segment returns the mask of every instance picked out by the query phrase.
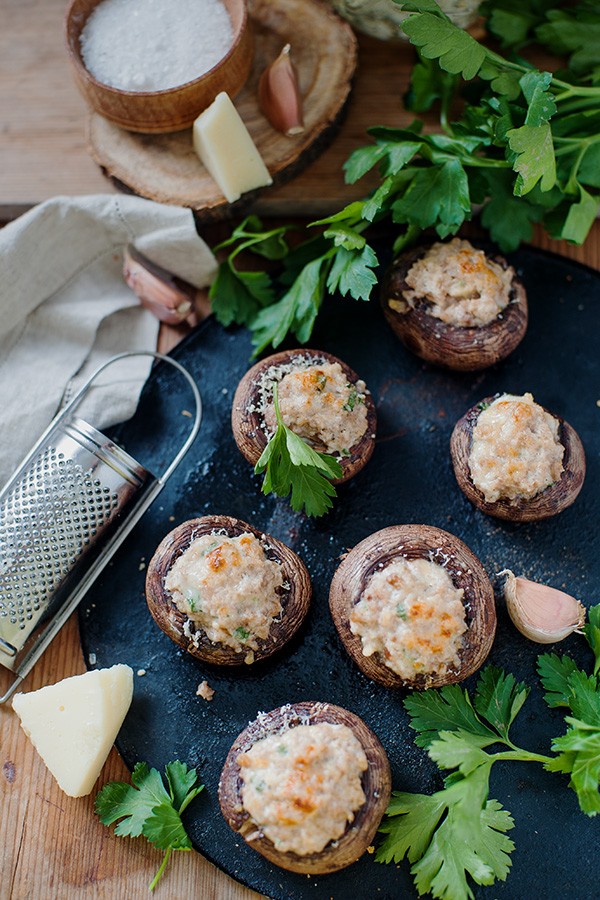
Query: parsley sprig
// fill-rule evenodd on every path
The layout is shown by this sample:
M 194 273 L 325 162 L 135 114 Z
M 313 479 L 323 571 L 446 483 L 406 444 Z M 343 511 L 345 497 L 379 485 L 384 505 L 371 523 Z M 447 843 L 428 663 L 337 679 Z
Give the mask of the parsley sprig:
M 192 845 L 181 819 L 181 815 L 194 798 L 202 791 L 204 785 L 198 785 L 198 776 L 196 770 L 177 760 L 166 765 L 165 769 L 168 791 L 159 772 L 142 761 L 137 763 L 131 775 L 132 784 L 121 782 L 109 782 L 96 796 L 95 809 L 102 823 L 108 826 L 120 820 L 115 829 L 116 835 L 134 837 L 144 835 L 151 844 L 164 851 L 164 858 L 148 890 L 153 891 L 162 876 L 173 850 L 191 850 Z
M 289 247 L 285 237 L 288 229 L 285 227 L 263 230 L 261 221 L 255 216 L 248 216 L 232 233 L 229 237 L 214 248 L 215 252 L 228 248 L 232 248 L 224 262 L 220 264 L 216 278 L 212 284 L 209 292 L 212 308 L 217 318 L 223 325 L 227 326 L 234 322 L 248 326 L 261 309 L 274 302 L 274 288 L 268 273 L 261 271 L 242 271 L 237 268 L 235 260 L 240 253 L 250 250 L 258 256 L 273 261 L 283 259 L 289 253 Z
M 280 411 L 277 393 L 277 383 L 273 389 L 273 400 L 277 422 L 277 428 L 264 450 L 255 467 L 256 474 L 265 473 L 262 488 L 264 494 L 272 493 L 279 497 L 286 497 L 291 493 L 290 504 L 295 511 L 304 510 L 308 516 L 321 516 L 332 507 L 332 500 L 337 494 L 330 480 L 342 476 L 342 467 L 336 459 L 328 455 L 316 451 L 285 425 Z
M 440 130 L 427 133 L 418 117 L 405 129 L 374 127 L 368 130 L 373 142 L 354 151 L 344 165 L 346 181 L 353 184 L 374 168 L 380 175 L 379 184 L 369 197 L 351 203 L 333 215 L 309 224 L 309 237 L 291 250 L 286 237 L 289 228 L 265 229 L 257 217 L 248 217 L 220 247 L 232 248 L 211 291 L 215 312 L 223 325 L 235 321 L 251 328 L 256 356 L 270 345 L 276 349 L 290 332 L 302 344 L 308 340 L 326 295 L 336 293 L 359 300 L 368 300 L 376 281 L 377 255 L 368 241 L 368 228 L 375 223 L 386 223 L 395 231 L 394 254 L 414 243 L 424 229 L 433 229 L 441 239 L 457 233 L 478 205 L 482 224 L 505 253 L 531 238 L 534 224 L 540 222 L 552 237 L 582 244 L 597 215 L 600 199 L 600 67 L 597 50 L 600 27 L 600 13 L 596 0 L 583 0 L 565 10 L 559 0 L 499 0 L 482 5 L 488 28 L 502 41 L 505 56 L 489 48 L 452 23 L 432 0 L 395 0 L 411 14 L 402 26 L 418 52 L 406 104 L 417 115 L 440 103 Z M 540 71 L 515 52 L 533 41 L 567 57 L 567 68 L 555 73 Z M 241 272 L 233 262 L 244 249 L 280 263 L 279 272 Z M 467 102 L 459 118 L 451 120 L 456 101 L 466 95 Z
M 361 202 L 346 207 L 341 213 L 312 223 L 310 227 L 319 227 L 323 231 L 291 250 L 285 236 L 295 227 L 287 226 L 264 230 L 257 216 L 246 217 L 228 239 L 217 246 L 215 250 L 233 247 L 225 261 L 220 264 L 217 276 L 210 289 L 210 296 L 216 317 L 225 327 L 233 322 L 249 326 L 253 334 L 254 357 L 270 345 L 278 348 L 288 333 L 293 333 L 300 343 L 305 343 L 309 338 L 326 293 L 339 293 L 367 301 L 376 280 L 373 270 L 379 264 L 376 255 L 362 234 L 370 223 L 362 218 Z M 280 274 L 239 270 L 234 262 L 241 251 L 250 251 L 272 261 L 281 261 L 283 270 Z
M 408 18 L 403 28 L 423 59 L 434 60 L 445 73 L 470 81 L 478 75 L 479 81 L 463 118 L 445 130 L 452 137 L 473 137 L 480 140 L 474 154 L 480 163 L 467 158 L 462 160 L 472 200 L 484 204 L 482 221 L 503 249 L 512 249 L 530 236 L 532 221 L 542 221 L 551 235 L 577 243 L 583 242 L 597 214 L 600 199 L 597 161 L 600 150 L 600 84 L 587 82 L 593 79 L 583 64 L 567 70 L 563 77 L 539 71 L 522 59 L 503 57 L 455 26 L 441 11 L 433 0 L 400 0 L 404 9 L 418 13 Z M 512 223 L 502 222 L 500 228 L 493 228 L 496 215 L 507 211 L 500 202 L 507 191 L 498 190 L 498 170 L 509 169 L 510 196 L 528 199 L 517 207 L 512 201 L 511 210 L 521 209 L 520 226 L 511 239 Z M 549 22 L 536 28 L 536 38 L 557 50 L 557 29 Z M 486 170 L 483 185 L 467 171 L 474 165 Z M 495 200 L 495 208 L 486 214 L 486 206 Z M 506 179 L 500 175 L 499 182 L 506 189 Z
M 406 697 L 405 706 L 411 718 L 411 727 L 418 732 L 416 743 L 427 750 L 440 769 L 453 771 L 444 779 L 445 788 L 431 795 L 395 792 L 380 830 L 388 835 L 377 851 L 378 862 L 399 862 L 406 856 L 412 864 L 411 871 L 420 894 L 431 892 L 434 897 L 461 900 L 474 897 L 466 876 L 482 886 L 492 884 L 496 879 L 506 880 L 511 864 L 510 856 L 515 844 L 506 834 L 514 825 L 511 815 L 498 801 L 488 798 L 490 772 L 494 763 L 504 760 L 549 763 L 551 758 L 517 747 L 509 738 L 509 728 L 524 704 L 529 688 L 497 668 L 489 666 L 480 675 L 472 703 L 467 691 L 455 685 Z M 507 748 L 489 752 L 484 748 L 501 745 Z
M 583 630 L 595 656 L 595 662 L 592 674 L 588 674 L 578 668 L 570 657 L 547 654 L 540 656 L 538 662 L 538 671 L 546 692 L 545 699 L 550 707 L 566 707 L 572 715 L 565 715 L 567 732 L 553 741 L 552 750 L 560 755 L 546 766 L 549 770 L 570 775 L 570 787 L 576 792 L 581 810 L 592 817 L 600 812 L 600 604 L 589 611 L 588 623 Z
M 510 738 L 510 728 L 526 701 L 529 687 L 497 668 L 489 666 L 479 675 L 472 701 L 468 691 L 455 684 L 407 697 L 404 702 L 412 727 L 417 733 L 415 741 L 446 774 L 443 789 L 429 795 L 395 791 L 380 829 L 386 836 L 377 853 L 377 861 L 387 863 L 408 858 L 418 892 L 447 900 L 470 900 L 473 896 L 468 878 L 481 885 L 493 884 L 496 879 L 505 880 L 509 872 L 514 844 L 507 834 L 515 824 L 509 812 L 489 796 L 490 771 L 495 763 L 515 761 L 539 763 L 548 771 L 570 775 L 569 786 L 576 792 L 581 810 L 590 817 L 600 813 L 600 604 L 589 609 L 584 635 L 595 656 L 592 674 L 582 671 L 569 655 L 543 654 L 538 659 L 538 670 L 549 707 L 567 707 L 567 732 L 551 741 L 552 757 L 517 747 Z

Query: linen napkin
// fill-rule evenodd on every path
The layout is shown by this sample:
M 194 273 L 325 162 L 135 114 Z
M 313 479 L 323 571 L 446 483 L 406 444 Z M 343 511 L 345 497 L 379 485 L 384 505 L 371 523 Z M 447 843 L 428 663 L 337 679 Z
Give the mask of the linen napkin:
M 60 408 L 80 388 L 97 366 L 119 352 L 156 349 L 159 321 L 141 305 L 122 279 L 123 249 L 129 241 L 153 261 L 199 288 L 210 284 L 218 266 L 211 251 L 196 232 L 191 211 L 126 195 L 94 195 L 79 197 L 60 196 L 44 202 L 0 230 L 0 486 L 4 484 Z M 108 367 L 78 413 L 100 430 L 132 416 L 153 361 L 151 357 L 135 357 Z

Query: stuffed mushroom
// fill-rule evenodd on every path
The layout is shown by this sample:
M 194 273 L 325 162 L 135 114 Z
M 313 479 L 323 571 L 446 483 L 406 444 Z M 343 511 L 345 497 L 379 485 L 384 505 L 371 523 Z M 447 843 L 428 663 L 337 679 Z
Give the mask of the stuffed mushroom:
M 330 590 L 330 608 L 333 620 L 345 649 L 364 674 L 387 687 L 421 689 L 459 682 L 477 670 L 485 660 L 491 648 L 496 628 L 496 617 L 493 590 L 483 566 L 466 545 L 452 534 L 428 525 L 400 525 L 386 528 L 367 537 L 348 553 L 334 574 Z
M 345 709 L 328 703 L 303 702 L 262 713 L 238 736 L 227 757 L 219 784 L 219 800 L 224 817 L 232 829 L 243 836 L 252 848 L 280 867 L 299 873 L 320 874 L 337 871 L 356 861 L 371 844 L 390 798 L 391 782 L 389 762 L 380 741 L 359 717 Z
M 455 237 L 452 241 L 409 250 L 396 258 L 383 279 L 381 300 L 385 317 L 395 333 L 410 351 L 427 361 L 446 368 L 462 371 L 476 371 L 490 366 L 509 355 L 521 341 L 527 329 L 528 309 L 525 290 L 512 267 L 500 255 L 489 256 L 466 241 Z
M 149 563 L 146 580 L 146 597 L 151 614 L 161 629 L 176 643 L 198 659 L 220 665 L 249 664 L 271 655 L 292 638 L 302 623 L 309 609 L 311 594 L 310 577 L 304 564 L 294 552 L 281 542 L 240 520 L 225 516 L 207 516 L 182 523 L 165 537 Z
M 517 521 L 532 521 L 546 519 L 560 512 L 574 502 L 582 487 L 586 469 L 584 448 L 577 433 L 568 423 L 535 402 L 530 392 L 523 395 L 501 394 L 486 398 L 468 410 L 457 423 L 452 434 L 450 446 L 455 476 L 461 489 L 472 503 L 485 513 L 503 519 Z
M 277 426 L 273 397 L 275 385 L 281 415 L 286 426 L 316 450 L 337 458 L 343 474 L 332 483 L 345 482 L 359 472 L 371 457 L 375 442 L 376 412 L 372 397 L 365 384 L 352 369 L 339 359 L 323 351 L 300 349 L 277 353 L 256 364 L 243 377 L 235 393 L 232 411 L 232 427 L 237 446 L 248 461 L 255 466 Z

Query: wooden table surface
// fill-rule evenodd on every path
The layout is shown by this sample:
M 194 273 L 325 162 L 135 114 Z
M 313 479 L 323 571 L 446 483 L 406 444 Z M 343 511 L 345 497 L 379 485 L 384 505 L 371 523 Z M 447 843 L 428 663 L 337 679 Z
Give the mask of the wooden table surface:
M 37 898 L 141 898 L 147 896 L 147 887 L 160 861 L 160 854 L 144 841 L 116 838 L 93 814 L 93 797 L 72 800 L 62 793 L 28 741 L 9 706 L 0 707 L 0 900 Z M 62 36 L 64 0 L 0 0 L 0 221 L 8 221 L 35 204 L 58 194 L 82 194 L 114 191 L 86 153 L 84 130 L 86 109 L 72 83 Z M 375 124 L 398 124 L 408 119 L 400 102 L 411 63 L 411 48 L 360 38 L 359 70 L 346 121 L 334 144 L 294 182 L 264 194 L 255 210 L 264 215 L 317 216 L 340 208 L 341 204 L 362 195 L 370 185 L 345 186 L 340 165 L 352 149 L 364 143 L 366 127 Z M 257 895 L 240 886 L 195 853 L 177 853 L 156 895 L 173 900 L 195 896 L 207 900 L 249 900 Z M 85 670 L 75 617 L 71 619 L 24 684 L 29 691 Z M 575 247 L 550 240 L 538 230 L 532 242 L 600 269 L 600 226 L 597 222 L 584 247 Z M 115 749 L 103 770 L 100 783 L 129 775 Z M 0 670 L 0 695 L 6 690 L 11 676 Z

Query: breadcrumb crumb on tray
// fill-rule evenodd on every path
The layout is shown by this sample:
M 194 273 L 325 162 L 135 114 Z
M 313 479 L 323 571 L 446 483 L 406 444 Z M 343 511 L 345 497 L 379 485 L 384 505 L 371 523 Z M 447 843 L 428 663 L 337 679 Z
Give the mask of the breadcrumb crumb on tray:
M 215 691 L 209 684 L 207 680 L 203 680 L 198 686 L 196 691 L 196 695 L 201 697 L 207 701 L 211 701 L 215 695 Z

